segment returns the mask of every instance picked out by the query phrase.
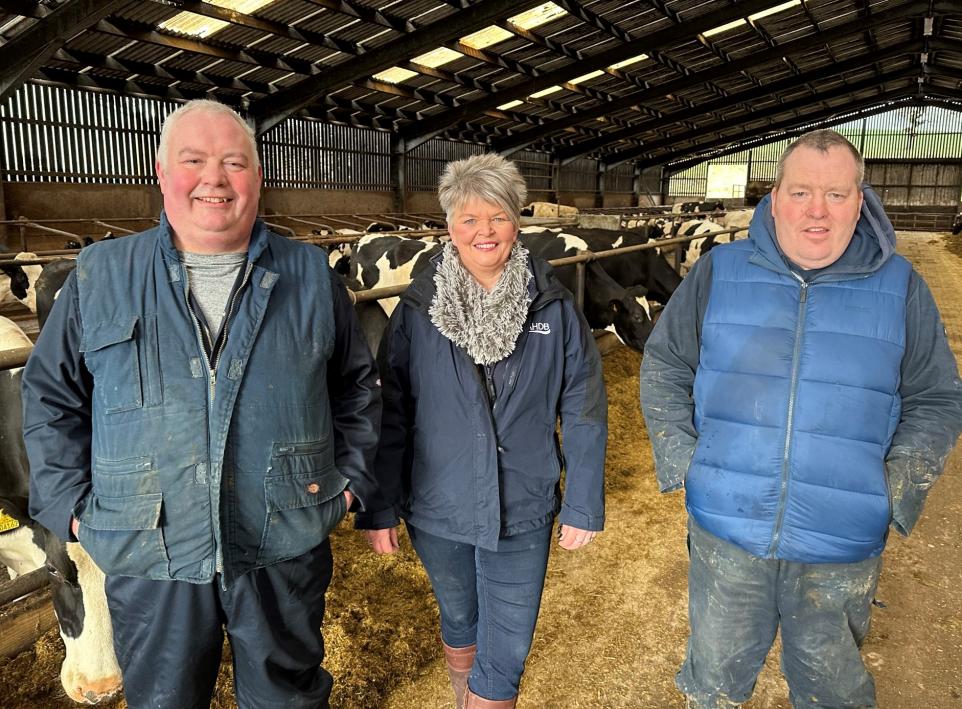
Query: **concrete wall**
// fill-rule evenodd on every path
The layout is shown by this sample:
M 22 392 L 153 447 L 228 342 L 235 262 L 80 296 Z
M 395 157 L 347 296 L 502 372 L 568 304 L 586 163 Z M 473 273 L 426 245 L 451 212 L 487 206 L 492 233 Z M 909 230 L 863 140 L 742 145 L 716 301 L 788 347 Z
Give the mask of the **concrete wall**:
M 557 201 L 561 204 L 575 206 L 579 208 L 594 208 L 595 204 L 595 193 L 591 192 L 559 192 Z
M 407 211 L 414 213 L 421 213 L 425 212 L 434 213 L 442 211 L 437 198 L 436 192 L 432 191 L 419 191 L 417 192 L 410 192 L 407 199 L 408 205 Z
M 158 214 L 161 207 L 161 195 L 158 187 L 150 185 L 98 185 L 55 183 L 4 183 L 3 188 L 7 219 L 15 219 L 21 216 L 36 220 L 82 218 L 141 217 Z
M 343 214 L 389 212 L 393 211 L 393 198 L 390 192 L 378 192 L 331 190 L 267 188 L 262 191 L 261 212 L 267 214 Z

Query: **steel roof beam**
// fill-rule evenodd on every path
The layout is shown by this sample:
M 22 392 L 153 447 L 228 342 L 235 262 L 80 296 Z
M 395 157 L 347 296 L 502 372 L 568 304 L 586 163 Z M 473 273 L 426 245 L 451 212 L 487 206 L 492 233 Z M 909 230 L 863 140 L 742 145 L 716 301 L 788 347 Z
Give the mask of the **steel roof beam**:
M 65 44 L 122 6 L 128 4 L 131 0 L 68 0 L 0 47 L 0 67 L 4 67 L 0 75 L 0 102 L 4 101 L 11 95 Z
M 880 77 L 872 76 L 862 81 L 842 85 L 833 89 L 819 93 L 814 96 L 804 96 L 789 102 L 776 105 L 766 110 L 735 116 L 716 124 L 701 126 L 696 130 L 651 143 L 645 146 L 616 154 L 620 162 L 642 156 L 658 149 L 669 148 L 682 143 L 694 140 L 709 133 L 718 133 L 731 128 L 737 128 L 756 121 L 770 118 L 811 105 L 815 102 L 828 101 L 875 87 L 880 82 L 892 81 L 917 76 L 918 67 L 911 67 L 906 69 L 895 71 Z
M 661 118 L 617 131 L 606 133 L 603 138 L 578 144 L 573 150 L 564 152 L 559 155 L 563 165 L 580 156 L 594 151 L 619 140 L 629 138 L 702 115 L 744 104 L 813 82 L 840 75 L 846 72 L 865 68 L 865 57 L 858 56 L 834 65 L 827 65 L 805 73 L 786 77 L 743 92 L 732 94 L 728 97 L 703 104 L 694 108 L 666 114 Z M 922 51 L 918 41 L 911 40 L 884 49 L 877 54 L 879 59 L 908 54 L 915 54 Z M 753 116 L 750 114 L 739 117 L 744 120 Z M 644 150 L 644 145 L 639 149 Z
M 181 0 L 175 5 L 159 0 L 149 0 L 149 2 L 171 9 L 177 9 L 228 23 L 233 25 L 255 30 L 268 34 L 328 48 L 348 54 L 357 55 L 366 53 L 364 48 L 352 42 L 333 38 L 328 35 L 306 30 L 301 30 L 290 25 L 259 18 L 198 0 Z
M 693 18 L 686 18 L 685 24 L 640 35 L 621 45 L 585 58 L 582 62 L 569 64 L 562 68 L 544 73 L 530 81 L 517 83 L 494 94 L 471 102 L 408 129 L 401 134 L 409 148 L 419 145 L 442 132 L 448 127 L 486 110 L 509 101 L 524 98 L 530 94 L 553 85 L 563 83 L 579 75 L 606 67 L 640 53 L 667 46 L 679 41 L 690 39 L 702 32 L 729 21 L 779 5 L 779 0 L 744 0 L 734 5 L 714 8 Z
M 693 73 L 686 77 L 650 86 L 646 89 L 628 94 L 614 101 L 581 110 L 578 116 L 559 119 L 539 130 L 536 136 L 531 132 L 525 132 L 505 141 L 499 142 L 492 147 L 504 154 L 509 154 L 544 138 L 545 134 L 560 131 L 576 123 L 623 110 L 652 99 L 658 99 L 702 83 L 759 67 L 793 53 L 812 50 L 813 36 L 806 36 L 764 51 L 753 53 L 743 58 Z M 861 17 L 817 34 L 818 42 L 825 42 L 860 33 L 865 30 L 867 24 L 877 27 L 896 20 L 901 20 L 927 10 L 928 3 L 923 0 L 902 4 L 885 11 L 876 13 L 868 23 Z
M 856 110 L 857 116 L 845 115 L 837 118 L 828 117 L 821 121 L 814 121 L 809 118 L 795 127 L 785 129 L 778 134 L 766 139 L 749 143 L 743 142 L 726 149 L 713 153 L 709 156 L 701 155 L 671 164 L 664 163 L 667 174 L 675 174 L 703 162 L 747 150 L 752 149 L 797 136 L 814 129 L 811 124 L 816 123 L 818 128 L 822 128 L 859 119 L 893 110 L 893 106 L 887 104 L 894 102 L 903 105 L 927 103 L 915 97 L 910 91 L 905 93 L 895 93 L 880 97 L 876 97 L 875 101 L 885 103 L 874 108 L 875 104 L 869 103 L 867 108 L 863 110 Z
M 915 87 L 896 89 L 883 96 L 875 96 L 829 110 L 821 109 L 797 115 L 783 121 L 771 124 L 763 128 L 753 129 L 757 132 L 782 132 L 798 126 L 812 123 L 839 114 L 847 114 L 860 109 L 874 106 L 882 102 L 893 100 L 892 95 L 899 98 L 914 97 Z M 636 161 L 636 165 L 642 168 L 666 163 L 673 159 L 673 155 L 682 156 L 709 150 L 721 146 L 726 146 L 737 140 L 737 136 L 723 136 L 678 149 L 671 155 L 656 156 Z M 631 159 L 623 154 L 613 156 L 617 159 L 603 161 L 609 168 Z
M 426 46 L 439 46 L 492 24 L 505 15 L 511 15 L 538 5 L 538 0 L 525 0 L 519 4 L 516 0 L 481 0 L 470 7 L 426 25 L 356 59 L 330 67 L 324 67 L 316 75 L 308 77 L 266 99 L 259 99 L 251 104 L 251 114 L 256 121 L 258 133 L 263 133 L 333 89 L 366 77 L 422 53 Z

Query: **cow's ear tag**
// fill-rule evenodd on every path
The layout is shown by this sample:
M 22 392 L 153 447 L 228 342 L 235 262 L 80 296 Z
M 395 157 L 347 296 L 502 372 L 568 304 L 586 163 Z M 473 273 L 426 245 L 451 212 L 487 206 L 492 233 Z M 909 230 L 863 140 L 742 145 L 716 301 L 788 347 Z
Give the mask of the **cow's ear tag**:
M 10 531 L 20 527 L 20 522 L 16 519 L 8 514 L 0 507 L 0 532 Z

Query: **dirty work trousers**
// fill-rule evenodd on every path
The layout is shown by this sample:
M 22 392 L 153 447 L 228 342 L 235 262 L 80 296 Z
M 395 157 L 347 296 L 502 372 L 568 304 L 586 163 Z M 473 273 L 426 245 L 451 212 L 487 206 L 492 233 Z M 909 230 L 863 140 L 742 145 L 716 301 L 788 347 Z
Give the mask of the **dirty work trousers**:
M 691 631 L 686 659 L 676 678 L 677 687 L 688 696 L 692 706 L 706 709 L 729 708 L 750 699 L 757 677 L 780 626 L 782 637 L 782 669 L 789 686 L 792 705 L 795 709 L 821 707 L 875 707 L 875 683 L 862 662 L 859 648 L 869 629 L 870 611 L 881 568 L 880 557 L 850 564 L 809 564 L 756 557 L 705 531 L 689 518 L 689 619 Z
M 125 577 L 107 577 L 106 594 L 113 624 L 115 650 L 122 670 L 126 700 L 130 709 L 208 709 L 222 657 L 223 632 L 226 628 L 232 651 L 236 698 L 239 709 L 265 709 L 275 707 L 306 709 L 327 708 L 333 679 L 320 665 L 325 652 L 320 629 L 324 611 L 325 593 L 332 576 L 332 554 L 328 541 L 296 558 L 245 574 L 225 591 L 221 588 L 219 575 L 214 583 L 196 584 Z
M 478 644 L 468 681 L 471 691 L 488 700 L 506 700 L 516 696 L 532 640 L 541 600 L 553 525 L 549 523 L 542 528 L 500 539 L 496 552 L 435 536 L 408 525 L 409 537 L 428 575 L 440 609 L 442 639 L 449 646 L 458 648 Z

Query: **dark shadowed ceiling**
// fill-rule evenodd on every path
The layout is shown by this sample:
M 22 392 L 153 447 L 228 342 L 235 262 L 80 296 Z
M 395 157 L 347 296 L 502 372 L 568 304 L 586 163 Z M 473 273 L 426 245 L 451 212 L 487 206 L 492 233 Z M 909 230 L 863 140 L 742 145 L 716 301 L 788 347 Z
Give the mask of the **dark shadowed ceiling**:
M 550 151 L 563 163 L 589 156 L 611 166 L 631 161 L 641 168 L 673 162 L 677 165 L 770 140 L 820 121 L 849 119 L 913 102 L 962 110 L 962 2 L 894 0 L 554 0 L 546 3 L 520 0 L 213 0 L 69 0 L 36 2 L 0 0 L 0 99 L 4 100 L 26 81 L 177 99 L 210 97 L 246 110 L 262 134 L 291 115 L 391 131 L 398 151 L 409 151 L 436 136 L 482 143 L 507 155 L 525 148 Z

